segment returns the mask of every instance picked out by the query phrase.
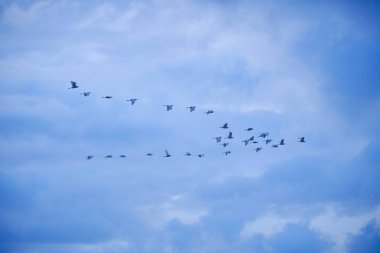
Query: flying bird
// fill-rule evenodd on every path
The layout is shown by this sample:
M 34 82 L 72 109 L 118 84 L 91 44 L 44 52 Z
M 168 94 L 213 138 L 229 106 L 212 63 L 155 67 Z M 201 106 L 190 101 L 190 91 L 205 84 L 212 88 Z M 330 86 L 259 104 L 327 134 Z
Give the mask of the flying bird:
M 198 154 L 197 156 L 200 158 L 204 157 L 204 154 Z
M 217 143 L 221 142 L 222 137 L 213 137 L 213 139 L 215 139 Z
M 228 123 L 226 123 L 222 126 L 218 128 L 227 129 L 228 129 Z
M 262 133 L 262 135 L 261 133 L 259 137 L 265 138 L 270 135 L 268 134 L 270 133 Z
M 266 139 L 265 142 L 267 144 L 268 144 L 273 140 L 271 139 Z
M 153 156 L 153 153 L 147 153 L 146 156 Z
M 279 145 L 285 145 L 284 139 L 281 139 Z
M 205 112 L 207 115 L 214 113 L 214 111 L 213 110 L 209 110 Z
M 249 128 L 245 129 L 245 131 L 252 131 L 254 129 L 252 128 Z
M 101 98 L 110 99 L 113 97 L 111 96 L 105 96 Z
M 257 148 L 255 149 L 257 153 L 258 152 L 263 149 L 261 147 L 257 147 Z
M 71 87 L 67 89 L 74 89 L 79 87 L 76 82 L 72 81 L 71 82 Z
M 272 147 L 277 148 L 278 146 L 279 145 L 276 144 L 272 145 Z
M 249 144 L 250 140 L 248 139 L 241 141 L 244 142 L 245 146 L 247 146 Z
M 185 155 L 186 156 L 190 156 L 193 155 L 189 152 L 186 152 Z
M 167 150 L 165 150 L 165 156 L 163 157 L 171 157 L 171 156 Z
M 193 112 L 195 110 L 196 106 L 190 106 L 186 108 L 190 110 L 190 112 Z
M 112 155 L 108 155 L 104 158 L 112 158 Z
M 226 156 L 230 154 L 232 152 L 230 151 L 225 151 L 224 153 Z
M 298 142 L 306 142 L 305 139 L 305 137 L 300 137 Z
M 225 147 L 230 144 L 228 143 L 223 143 L 220 145 L 224 145 L 222 146 Z
M 87 161 L 88 160 L 91 160 L 93 157 L 93 155 L 90 155 L 86 156 Z
M 173 109 L 173 105 L 162 105 L 166 107 L 166 111 L 169 111 Z
M 126 155 L 121 155 L 118 157 L 122 158 L 126 158 Z
M 227 135 L 227 139 L 233 139 L 232 132 L 229 132 L 228 137 Z
M 131 106 L 132 104 L 133 106 L 138 99 L 134 98 L 130 98 L 132 99 L 125 100 L 131 102 Z
M 86 97 L 90 95 L 92 93 L 90 92 L 85 92 L 83 93 L 80 94 Z
M 249 141 L 253 141 L 254 140 L 254 136 L 251 136 L 249 139 Z

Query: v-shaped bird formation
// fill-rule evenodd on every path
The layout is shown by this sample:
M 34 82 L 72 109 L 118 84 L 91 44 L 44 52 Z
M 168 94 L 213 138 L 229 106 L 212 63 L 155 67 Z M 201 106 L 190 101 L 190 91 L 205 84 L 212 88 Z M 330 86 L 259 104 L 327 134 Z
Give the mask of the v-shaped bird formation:
M 284 138 L 280 139 L 277 143 L 270 145 L 273 140 L 269 138 L 269 132 L 265 132 L 257 135 L 252 135 L 248 138 L 240 141 L 246 146 L 253 144 L 257 144 L 261 143 L 264 145 L 255 146 L 253 150 L 257 153 L 261 151 L 265 147 L 278 148 L 286 144 Z M 228 130 L 228 132 L 225 137 L 221 136 L 211 137 L 225 149 L 220 153 L 226 156 L 232 154 L 232 150 L 226 150 L 230 143 L 234 138 L 232 131 Z M 200 158 L 206 157 L 203 153 L 198 154 L 194 154 L 187 152 L 183 155 L 188 157 L 192 156 L 196 156 Z M 174 104 L 163 104 L 164 109 L 168 112 L 174 109 Z M 124 101 L 130 102 L 130 105 L 134 106 L 139 99 L 137 98 L 129 98 Z M 76 81 L 70 81 L 71 86 L 67 89 L 75 89 L 79 88 Z M 185 108 L 191 113 L 192 113 L 196 110 L 197 106 L 196 105 L 192 105 Z M 163 153 L 162 157 L 168 158 L 173 157 L 166 148 Z M 218 127 L 221 129 L 229 129 L 229 124 L 227 122 Z M 91 95 L 91 91 L 87 91 L 79 94 L 83 96 L 87 97 Z M 301 143 L 305 143 L 306 141 L 305 137 L 299 137 L 297 142 Z M 248 127 L 242 131 L 250 132 L 254 131 L 254 127 Z M 204 112 L 207 115 L 213 114 L 215 111 L 210 109 Z M 88 160 L 92 160 L 95 156 L 91 154 L 84 157 Z M 111 153 L 103 157 L 106 159 L 110 159 L 114 157 Z M 114 96 L 107 95 L 102 97 L 104 99 L 112 99 Z M 151 158 L 155 154 L 149 152 L 144 155 Z M 127 158 L 127 155 L 123 154 L 119 154 L 117 158 Z M 227 140 L 221 144 L 222 139 Z M 258 139 L 261 138 L 261 141 Z

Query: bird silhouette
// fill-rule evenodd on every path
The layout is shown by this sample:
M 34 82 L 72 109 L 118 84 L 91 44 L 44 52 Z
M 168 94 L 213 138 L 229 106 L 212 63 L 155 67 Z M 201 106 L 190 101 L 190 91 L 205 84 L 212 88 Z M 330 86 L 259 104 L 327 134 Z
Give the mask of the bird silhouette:
M 190 110 L 190 112 L 193 112 L 195 110 L 196 106 L 190 106 L 186 108 Z
M 230 154 L 232 152 L 230 151 L 225 151 L 224 153 L 226 156 Z
M 249 128 L 245 129 L 245 131 L 252 131 L 254 129 L 252 128 Z
M 165 151 L 165 156 L 163 157 L 171 157 L 170 153 L 166 150 Z
M 108 155 L 104 158 L 112 158 L 112 155 Z
M 285 145 L 284 139 L 281 139 L 279 145 Z
M 226 123 L 222 126 L 218 128 L 227 129 L 230 127 L 228 127 L 228 123 Z
M 272 147 L 277 148 L 278 146 L 279 145 L 276 144 L 272 145 Z
M 186 152 L 185 155 L 186 156 L 190 156 L 193 155 L 189 152 Z
M 258 152 L 263 149 L 260 147 L 258 147 L 254 150 L 257 152 Z
M 153 153 L 147 153 L 146 156 L 153 156 Z
M 90 95 L 92 93 L 90 92 L 85 92 L 83 93 L 80 94 L 86 97 Z
M 118 157 L 122 158 L 126 158 L 126 155 L 121 155 Z
M 113 97 L 111 96 L 105 96 L 101 98 L 110 99 Z
M 249 139 L 249 141 L 253 141 L 255 137 L 253 136 L 252 135 Z
M 247 146 L 249 144 L 250 140 L 248 139 L 241 141 L 244 142 L 245 146 Z
M 166 107 L 166 111 L 169 111 L 173 109 L 173 105 L 162 105 Z
M 79 87 L 75 81 L 70 81 L 71 85 L 71 87 L 67 89 L 74 89 Z
M 229 133 L 226 139 L 233 139 L 232 132 L 229 132 Z
M 259 137 L 265 138 L 270 135 L 268 134 L 270 133 L 262 133 L 262 135 L 261 133 Z
M 213 139 L 215 139 L 217 143 L 221 142 L 222 137 L 213 137 Z
M 271 139 L 266 139 L 265 142 L 267 144 L 268 144 L 273 140 Z
M 85 157 L 87 158 L 85 159 L 89 160 L 93 159 L 93 155 L 89 155 Z
M 200 158 L 204 157 L 206 155 L 202 154 L 198 154 L 197 156 Z
M 230 144 L 228 143 L 223 143 L 220 145 L 224 145 L 222 146 L 225 147 Z
M 131 106 L 132 104 L 133 106 L 138 99 L 134 98 L 130 98 L 132 99 L 125 100 L 131 102 Z
M 306 142 L 305 139 L 305 137 L 300 137 L 298 142 Z
M 214 111 L 213 110 L 209 110 L 205 112 L 207 115 L 214 113 Z

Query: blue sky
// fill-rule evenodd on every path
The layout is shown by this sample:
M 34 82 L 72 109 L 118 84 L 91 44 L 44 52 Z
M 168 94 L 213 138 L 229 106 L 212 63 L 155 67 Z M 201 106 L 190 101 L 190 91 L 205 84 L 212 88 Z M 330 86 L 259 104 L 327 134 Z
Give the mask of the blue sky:
M 380 245 L 379 131 L 380 127 L 380 31 L 379 4 L 371 1 L 322 1 L 313 4 L 307 1 L 116 1 L 9 1 L 0 1 L 0 228 L 0 251 L 22 253 L 41 252 L 106 253 L 133 252 L 255 252 L 259 253 L 314 252 L 348 253 L 353 252 L 378 252 Z M 240 141 L 251 136 L 242 129 L 253 127 L 253 136 L 267 131 L 275 143 L 284 137 L 286 145 L 277 149 L 261 144 L 244 146 Z M 226 135 L 228 131 L 218 128 L 227 121 L 235 137 L 226 149 L 216 144 L 212 137 Z M 183 156 L 186 151 L 196 154 L 205 153 L 203 158 Z M 139 99 L 133 107 L 124 100 L 134 97 Z M 78 82 L 79 89 L 68 89 L 71 80 Z M 174 104 L 173 111 L 165 112 L 163 104 Z M 196 112 L 190 113 L 185 107 L 197 104 Z M 172 158 L 163 158 L 165 148 L 171 152 Z M 297 143 L 299 136 L 306 136 L 306 143 Z M 154 152 L 154 157 L 145 157 L 146 152 Z M 80 96 L 85 91 L 92 92 L 88 97 Z M 101 98 L 106 95 L 114 96 L 109 101 Z M 264 150 L 255 153 L 256 146 L 262 146 Z M 86 161 L 86 155 L 95 155 L 92 160 Z M 115 155 L 113 159 L 103 159 L 108 154 Z M 222 154 L 226 150 L 231 150 L 229 157 Z M 203 114 L 212 108 L 215 114 Z M 117 157 L 126 153 L 126 159 Z

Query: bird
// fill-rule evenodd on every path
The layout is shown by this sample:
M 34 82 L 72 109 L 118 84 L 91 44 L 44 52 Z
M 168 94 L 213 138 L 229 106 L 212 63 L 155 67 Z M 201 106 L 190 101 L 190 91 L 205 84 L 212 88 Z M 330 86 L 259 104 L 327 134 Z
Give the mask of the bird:
M 277 148 L 278 146 L 279 145 L 276 144 L 272 145 L 272 147 Z
M 284 139 L 281 139 L 279 145 L 285 145 Z
M 214 111 L 213 110 L 209 110 L 205 112 L 207 115 L 214 113 Z
M 167 150 L 165 150 L 165 156 L 163 157 L 171 157 L 171 156 Z
M 113 97 L 111 96 L 105 96 L 101 98 L 110 99 Z
M 125 100 L 131 102 L 131 106 L 132 105 L 136 104 L 134 103 L 139 99 L 133 98 Z
M 193 112 L 195 110 L 196 106 L 190 106 L 186 108 L 190 110 L 190 112 Z
M 247 146 L 248 145 L 250 140 L 248 139 L 241 141 L 244 142 L 245 146 Z
M 258 152 L 263 149 L 261 147 L 257 147 L 257 148 L 255 149 L 257 153 Z
M 92 93 L 90 92 L 85 92 L 83 93 L 80 94 L 86 97 L 90 95 Z
M 268 144 L 273 140 L 271 139 L 266 139 L 265 142 L 267 144 Z
M 254 140 L 254 136 L 251 136 L 249 139 L 249 141 L 253 141 Z
M 186 156 L 190 156 L 193 155 L 189 152 L 186 152 L 185 155 Z
M 217 143 L 221 142 L 222 137 L 213 137 L 213 139 L 215 139 Z
M 104 158 L 112 158 L 112 155 L 108 155 Z
M 169 111 L 173 109 L 173 105 L 162 105 L 166 107 L 166 111 Z
M 146 156 L 153 156 L 153 153 L 147 153 Z
M 74 89 L 79 87 L 75 81 L 70 81 L 71 83 L 71 87 L 67 89 Z
M 250 128 L 245 129 L 245 131 L 252 131 L 254 129 L 250 127 Z
M 93 157 L 93 155 L 90 155 L 86 156 L 87 161 L 88 160 L 91 160 Z
M 305 139 L 305 137 L 300 137 L 298 142 L 306 142 Z
M 262 133 L 262 135 L 261 133 L 259 137 L 265 138 L 270 134 L 268 133 Z
M 223 143 L 220 145 L 224 145 L 222 146 L 225 147 L 230 144 L 228 143 Z
M 225 151 L 224 153 L 226 156 L 230 154 L 232 152 L 230 151 Z
M 228 123 L 226 123 L 222 126 L 218 128 L 227 129 L 228 129 Z
M 126 155 L 121 155 L 118 157 L 122 158 L 126 158 Z
M 252 141 L 252 143 L 257 144 L 259 142 L 255 141 Z
M 204 157 L 206 155 L 202 154 L 198 154 L 197 156 L 200 158 Z
M 226 139 L 233 139 L 232 132 L 229 132 L 229 133 Z

